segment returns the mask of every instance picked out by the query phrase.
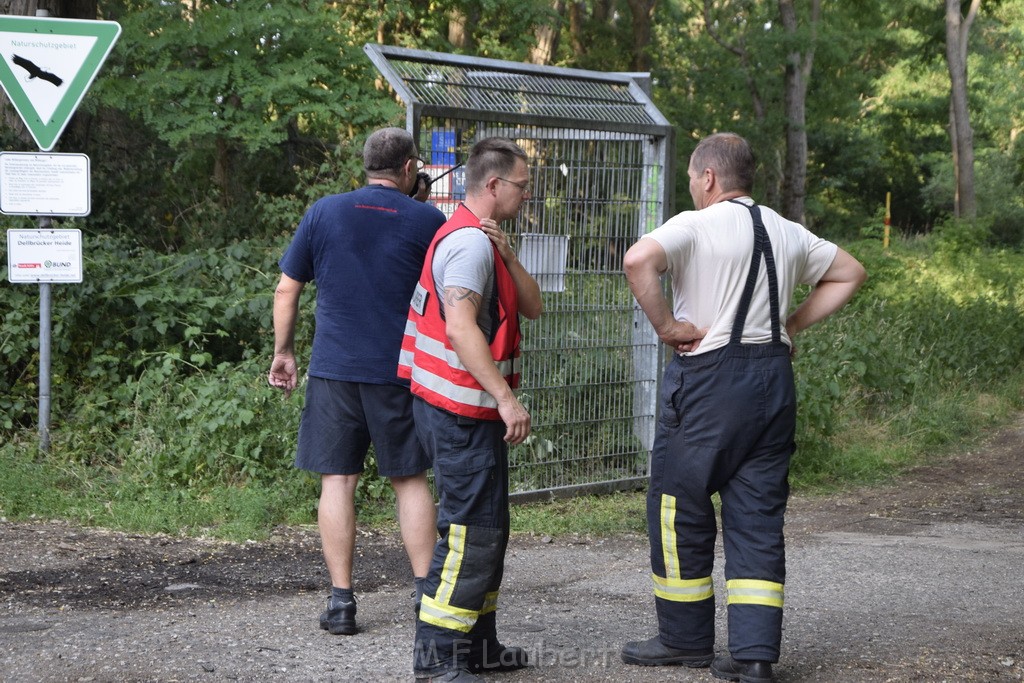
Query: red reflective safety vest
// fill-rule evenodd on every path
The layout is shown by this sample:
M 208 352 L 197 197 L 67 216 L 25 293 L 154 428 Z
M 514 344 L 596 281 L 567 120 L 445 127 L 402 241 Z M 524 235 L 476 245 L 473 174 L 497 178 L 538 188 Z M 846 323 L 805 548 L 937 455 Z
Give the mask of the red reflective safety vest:
M 432 267 L 436 245 L 455 230 L 468 227 L 480 228 L 480 220 L 462 204 L 452 216 L 436 233 L 427 251 L 420 279 L 411 303 L 398 368 L 398 376 L 411 380 L 411 392 L 434 406 L 458 415 L 485 420 L 500 420 L 496 401 L 477 381 L 461 362 L 447 337 L 445 322 L 441 316 L 441 301 L 435 290 Z M 497 309 L 494 320 L 495 329 L 489 346 L 493 360 L 511 388 L 518 387 L 520 376 L 520 332 L 518 318 L 518 294 L 513 280 L 498 252 L 494 246 L 495 279 L 494 286 L 497 296 Z

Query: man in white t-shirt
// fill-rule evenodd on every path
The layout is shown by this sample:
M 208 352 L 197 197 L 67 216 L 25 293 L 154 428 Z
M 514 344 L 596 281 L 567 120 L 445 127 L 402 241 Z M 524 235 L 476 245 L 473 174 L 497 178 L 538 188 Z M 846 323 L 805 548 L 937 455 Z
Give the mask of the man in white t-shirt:
M 748 683 L 768 683 L 780 649 L 785 573 L 783 519 L 787 501 L 789 459 L 795 449 L 796 396 L 790 359 L 795 334 L 839 310 L 865 281 L 865 270 L 850 254 L 750 199 L 755 165 L 749 143 L 738 135 L 723 132 L 704 139 L 694 150 L 688 168 L 690 192 L 697 210 L 680 213 L 630 247 L 623 264 L 632 292 L 661 339 L 676 351 L 663 380 L 647 504 L 652 576 L 660 632 L 650 640 L 625 643 L 621 659 L 629 664 L 708 666 L 717 678 Z M 715 608 L 712 573 L 717 526 L 711 495 L 720 494 L 728 599 L 729 654 L 714 656 Z M 815 286 L 807 299 L 787 316 L 794 289 L 798 283 Z M 660 277 L 671 276 L 672 308 L 664 295 Z

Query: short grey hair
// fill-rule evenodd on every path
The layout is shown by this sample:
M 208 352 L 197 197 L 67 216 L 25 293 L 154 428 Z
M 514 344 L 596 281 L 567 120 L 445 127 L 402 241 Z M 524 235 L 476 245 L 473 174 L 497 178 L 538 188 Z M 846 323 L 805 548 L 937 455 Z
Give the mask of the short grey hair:
M 409 159 L 415 157 L 417 153 L 415 142 L 411 134 L 404 129 L 395 127 L 380 129 L 372 133 L 365 142 L 363 152 L 364 169 L 369 177 L 394 176 Z
M 690 157 L 690 167 L 699 173 L 708 167 L 714 171 L 720 185 L 724 191 L 742 191 L 748 194 L 752 192 L 756 165 L 754 154 L 747 140 L 735 133 L 724 132 L 707 136 L 697 146 Z

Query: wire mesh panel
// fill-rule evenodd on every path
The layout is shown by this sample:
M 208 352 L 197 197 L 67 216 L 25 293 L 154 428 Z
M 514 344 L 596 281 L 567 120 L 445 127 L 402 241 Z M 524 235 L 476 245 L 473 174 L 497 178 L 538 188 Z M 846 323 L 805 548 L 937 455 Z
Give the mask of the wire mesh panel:
M 545 313 L 536 321 L 523 320 L 523 366 L 520 396 L 533 418 L 533 432 L 527 442 L 510 450 L 512 491 L 519 496 L 628 487 L 645 479 L 654 428 L 656 391 L 660 369 L 658 340 L 630 293 L 621 268 L 624 251 L 640 236 L 664 221 L 671 130 L 632 76 L 524 65 L 370 45 L 366 51 L 408 107 L 408 125 L 435 181 L 430 200 L 449 216 L 466 193 L 461 165 L 475 142 L 490 135 L 512 138 L 528 153 L 532 192 L 511 233 L 521 261 L 542 287 Z

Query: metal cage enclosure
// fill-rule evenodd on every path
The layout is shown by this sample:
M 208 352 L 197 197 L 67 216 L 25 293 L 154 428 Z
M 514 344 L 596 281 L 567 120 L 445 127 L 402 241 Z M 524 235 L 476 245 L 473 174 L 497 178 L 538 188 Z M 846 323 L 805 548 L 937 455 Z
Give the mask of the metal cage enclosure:
M 520 397 L 533 416 L 533 432 L 526 443 L 510 449 L 511 490 L 516 499 L 638 487 L 646 478 L 655 425 L 657 390 L 661 368 L 658 338 L 633 298 L 621 270 L 623 254 L 632 243 L 665 220 L 671 197 L 673 130 L 646 93 L 647 74 L 606 73 L 541 66 L 368 44 L 366 53 L 406 107 L 407 122 L 433 179 L 430 200 L 449 216 L 464 195 L 464 177 L 459 167 L 475 142 L 485 137 L 502 136 L 515 140 L 529 155 L 532 193 L 511 231 L 521 261 L 542 287 L 545 311 L 538 321 L 523 320 L 523 363 Z

